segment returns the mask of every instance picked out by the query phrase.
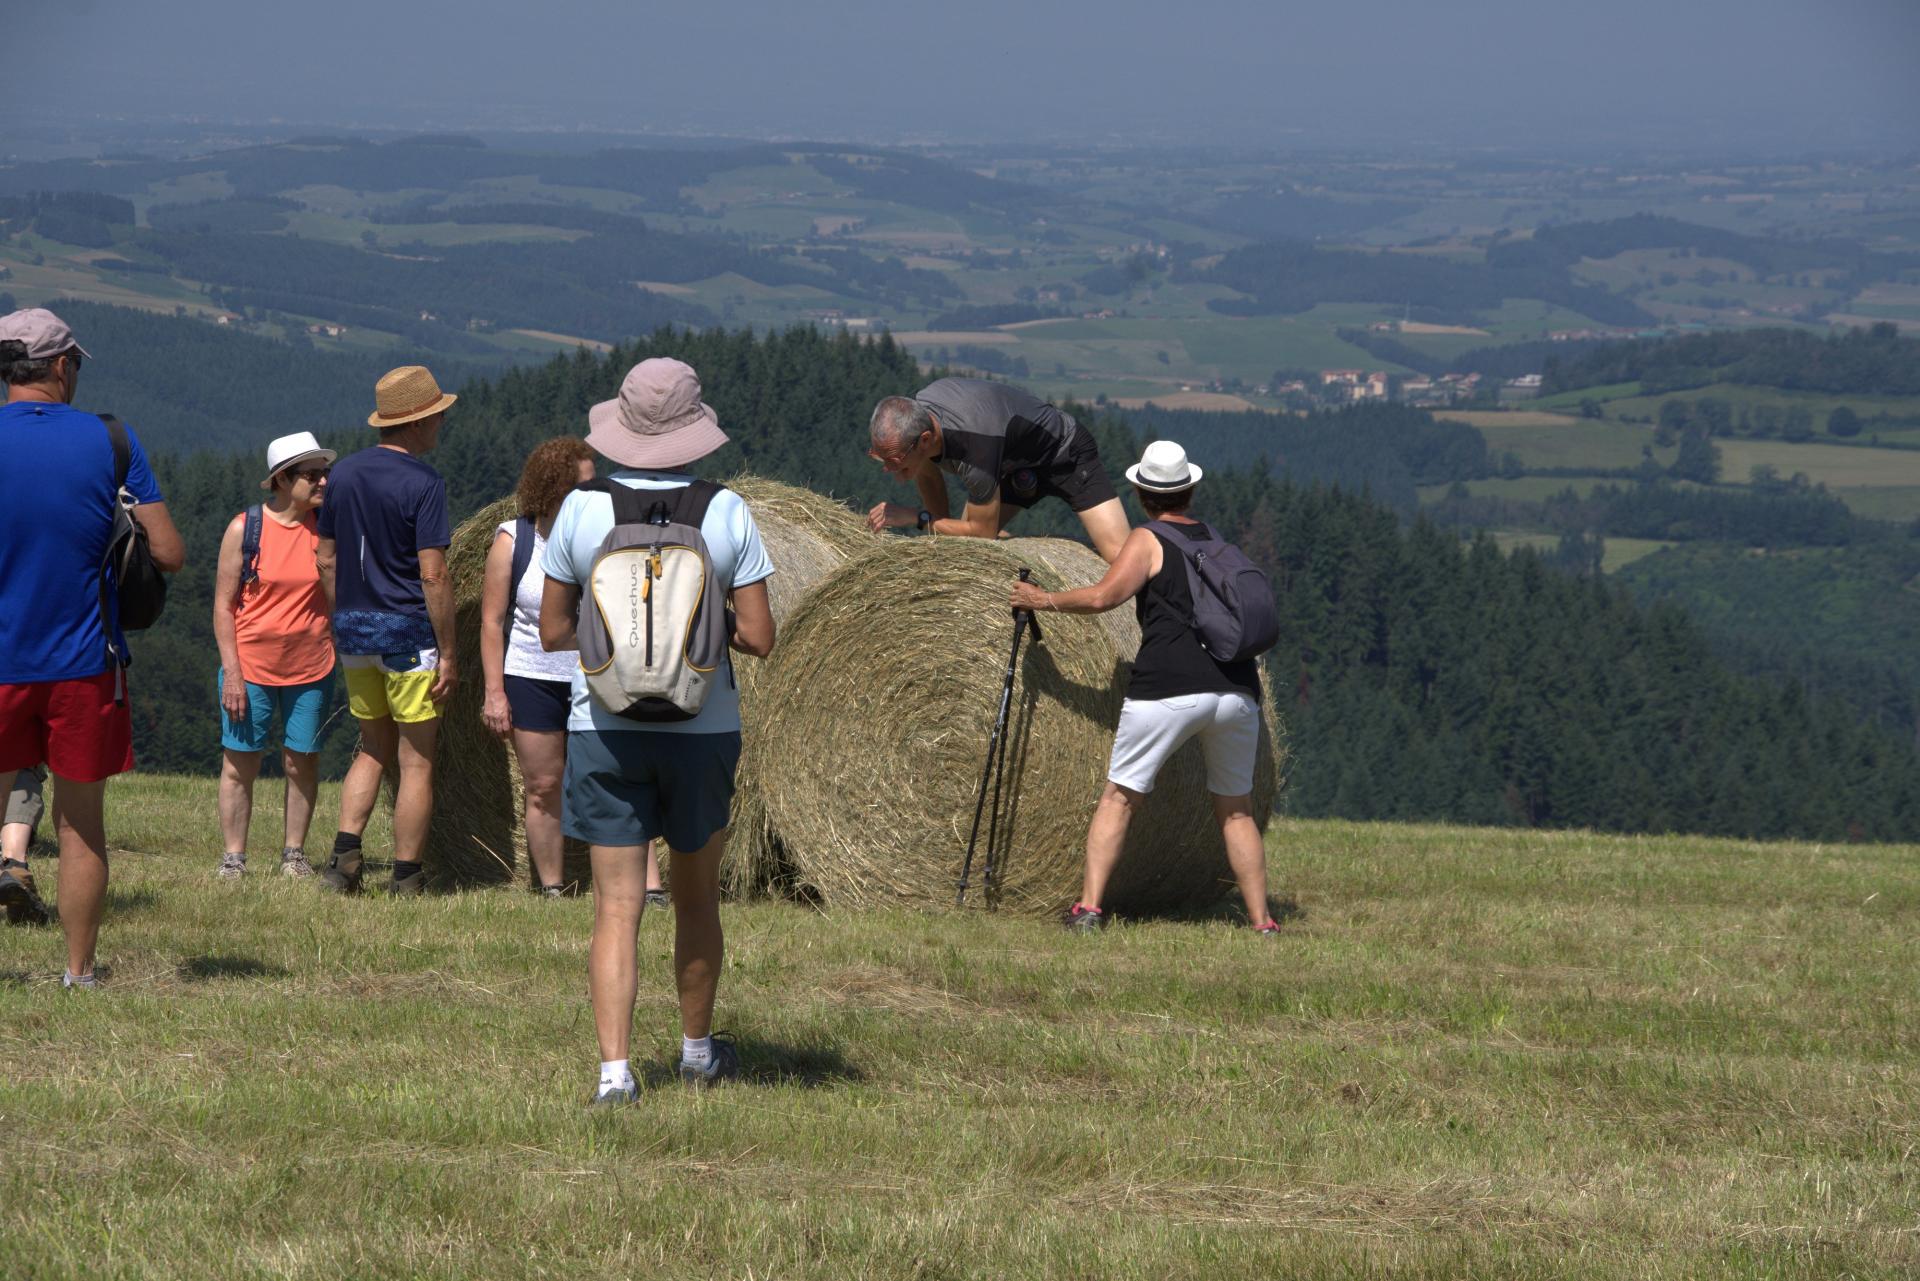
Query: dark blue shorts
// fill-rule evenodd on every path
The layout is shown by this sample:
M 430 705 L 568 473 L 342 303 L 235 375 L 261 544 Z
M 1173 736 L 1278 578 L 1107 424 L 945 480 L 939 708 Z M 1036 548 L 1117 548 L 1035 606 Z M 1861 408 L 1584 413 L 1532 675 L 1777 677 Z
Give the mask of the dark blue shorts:
M 728 824 L 741 741 L 740 733 L 695 734 L 641 730 L 604 732 L 573 730 L 568 735 L 562 822 L 565 835 L 599 846 L 634 846 L 662 837 L 671 851 L 696 852 Z
M 503 677 L 504 692 L 510 705 L 511 723 L 514 728 L 531 731 L 566 731 L 571 701 L 571 682 L 519 677 L 506 673 Z

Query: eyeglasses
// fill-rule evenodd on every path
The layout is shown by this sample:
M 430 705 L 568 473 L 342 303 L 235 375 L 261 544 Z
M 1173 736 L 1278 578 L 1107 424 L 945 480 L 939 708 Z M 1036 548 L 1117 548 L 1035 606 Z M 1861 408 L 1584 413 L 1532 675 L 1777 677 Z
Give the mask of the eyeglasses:
M 310 468 L 297 470 L 291 473 L 294 478 L 307 480 L 312 483 L 318 483 L 327 479 L 330 473 L 330 468 Z

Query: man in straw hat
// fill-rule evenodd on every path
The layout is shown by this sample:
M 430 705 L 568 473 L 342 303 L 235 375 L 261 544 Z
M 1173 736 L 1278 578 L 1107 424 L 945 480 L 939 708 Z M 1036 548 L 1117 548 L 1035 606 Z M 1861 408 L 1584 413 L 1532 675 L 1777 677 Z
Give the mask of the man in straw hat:
M 918 508 L 883 502 L 870 509 L 869 529 L 912 526 L 937 534 L 995 539 L 1016 514 L 1047 496 L 1063 498 L 1078 515 L 1101 558 L 1112 563 L 1128 534 L 1128 521 L 1089 431 L 1070 416 L 1018 387 L 982 379 L 943 378 L 910 397 L 893 396 L 878 402 L 870 421 L 870 454 L 893 478 L 915 484 L 922 502 Z M 959 478 L 967 500 L 961 517 L 951 517 L 943 472 Z
M 636 943 L 645 895 L 645 850 L 649 841 L 662 838 L 671 852 L 672 904 L 676 918 L 675 964 L 683 1033 L 680 1075 L 690 1086 L 714 1083 L 739 1074 L 739 1056 L 730 1041 L 712 1036 L 713 1011 L 724 947 L 719 916 L 719 871 L 741 743 L 739 695 L 732 679 L 716 680 L 696 716 L 676 722 L 643 722 L 619 716 L 595 699 L 581 670 L 572 676 L 563 808 L 564 832 L 589 844 L 596 912 L 589 963 L 590 993 L 602 1065 L 592 1106 L 631 1102 L 637 1092 L 628 1059 L 636 989 Z M 677 359 L 655 358 L 638 363 L 626 376 L 615 399 L 592 406 L 587 444 L 619 467 L 607 482 L 642 491 L 681 491 L 695 479 L 686 468 L 727 443 L 693 369 Z M 729 590 L 734 621 L 730 648 L 759 658 L 771 652 L 776 637 L 765 580 L 774 572 L 750 510 L 740 496 L 721 488 L 708 504 L 698 526 L 716 576 Z M 576 648 L 576 615 L 603 541 L 616 526 L 611 492 L 581 489 L 568 495 L 555 519 L 540 563 L 546 576 L 540 619 L 540 639 L 548 651 Z
M 376 409 L 367 421 L 381 433 L 377 446 L 350 455 L 334 464 L 319 514 L 317 560 L 352 710 L 361 727 L 361 745 L 342 787 L 339 827 L 332 857 L 317 882 L 324 891 L 354 893 L 361 887 L 361 836 L 371 816 L 383 774 L 398 761 L 399 779 L 393 816 L 394 860 L 391 893 L 422 893 L 425 883 L 420 859 L 432 810 L 432 773 L 440 704 L 454 688 L 454 598 L 445 555 L 451 536 L 445 485 L 439 474 L 419 457 L 436 446 L 446 412 L 457 397 L 444 393 L 426 367 L 408 366 L 389 371 L 375 386 Z
M 12 793 L 15 774 L 44 764 L 55 777 L 53 808 L 59 844 L 58 908 L 68 950 L 64 986 L 94 987 L 94 955 L 109 874 L 102 805 L 107 778 L 133 768 L 131 721 L 121 659 L 126 652 L 115 591 L 102 586 L 117 511 L 125 504 L 145 534 L 153 563 L 164 572 L 179 571 L 186 552 L 136 436 L 126 428 L 125 480 L 116 492 L 117 450 L 107 421 L 71 407 L 83 361 L 91 358 L 58 315 L 35 307 L 0 318 L 0 379 L 6 384 L 6 404 L 0 408 L 0 448 L 6 460 L 7 494 L 0 506 L 0 797 Z
M 1095 615 L 1134 601 L 1142 633 L 1112 750 L 1108 779 L 1088 831 L 1082 895 L 1068 912 L 1067 923 L 1078 931 L 1098 931 L 1107 923 L 1101 897 L 1122 852 L 1133 812 L 1143 804 L 1167 758 L 1190 738 L 1200 738 L 1213 811 L 1253 929 L 1266 936 L 1279 932 L 1267 905 L 1264 848 L 1251 800 L 1261 729 L 1258 659 L 1219 661 L 1204 647 L 1194 628 L 1194 604 L 1181 548 L 1154 526 L 1164 524 L 1206 540 L 1213 533 L 1189 512 L 1202 471 L 1176 442 L 1162 440 L 1149 443 L 1140 462 L 1126 470 L 1150 523 L 1132 531 L 1100 583 L 1072 591 L 1048 592 L 1027 581 L 1014 584 L 1010 601 L 1016 609 Z

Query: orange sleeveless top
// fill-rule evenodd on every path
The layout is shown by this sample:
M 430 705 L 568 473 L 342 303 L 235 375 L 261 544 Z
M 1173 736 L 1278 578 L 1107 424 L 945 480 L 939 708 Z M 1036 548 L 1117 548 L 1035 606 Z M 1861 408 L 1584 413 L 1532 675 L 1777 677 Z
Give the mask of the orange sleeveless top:
M 302 685 L 327 677 L 336 664 L 330 626 L 315 559 L 318 538 L 316 517 L 310 513 L 300 525 L 289 528 L 263 513 L 257 580 L 242 587 L 235 616 L 236 644 L 243 680 L 269 686 Z

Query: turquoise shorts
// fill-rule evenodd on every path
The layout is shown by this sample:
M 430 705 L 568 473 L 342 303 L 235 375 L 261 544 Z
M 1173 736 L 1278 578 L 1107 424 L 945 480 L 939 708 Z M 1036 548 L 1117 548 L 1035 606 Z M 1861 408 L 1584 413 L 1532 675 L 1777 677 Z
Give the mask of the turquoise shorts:
M 269 686 L 246 682 L 250 711 L 244 723 L 234 721 L 222 707 L 222 747 L 230 751 L 257 752 L 267 749 L 276 712 L 283 723 L 282 738 L 286 751 L 310 754 L 319 751 L 328 709 L 334 691 L 334 678 L 331 672 L 326 678 L 303 685 Z M 224 668 L 216 674 L 216 701 L 224 684 Z

